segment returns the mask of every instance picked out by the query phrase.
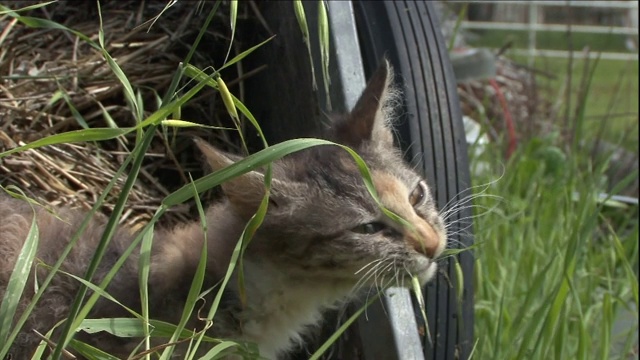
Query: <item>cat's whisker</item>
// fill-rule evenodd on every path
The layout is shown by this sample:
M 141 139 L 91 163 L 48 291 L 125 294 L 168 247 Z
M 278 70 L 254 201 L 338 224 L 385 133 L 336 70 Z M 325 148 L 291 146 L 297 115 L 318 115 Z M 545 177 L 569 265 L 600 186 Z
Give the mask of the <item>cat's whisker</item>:
M 379 294 L 383 293 L 384 290 L 388 288 L 391 283 L 392 285 L 393 278 L 391 278 L 384 284 L 380 283 L 379 285 L 377 282 L 372 286 L 370 288 L 368 292 L 367 291 L 367 296 L 365 302 L 365 303 L 369 301 L 369 296 L 371 292 L 375 290 L 375 294 Z M 381 301 L 380 304 L 382 308 L 383 314 L 387 315 L 388 314 L 385 303 L 384 301 Z
M 440 257 L 436 262 L 443 261 L 449 257 L 454 256 L 456 256 L 461 252 L 467 251 L 471 249 L 471 246 L 464 244 L 459 244 L 459 246 L 457 247 L 452 247 L 447 249 L 451 250 L 455 250 L 455 252 L 450 254 L 445 255 Z
M 379 259 L 377 259 L 370 262 L 361 267 L 361 268 L 354 273 L 354 275 L 356 275 L 358 274 L 368 267 L 377 263 L 384 261 L 386 259 L 381 258 Z
M 474 193 L 458 199 L 454 197 L 446 206 L 441 208 L 441 212 L 445 212 L 453 207 L 461 205 L 466 204 L 480 198 L 486 198 L 493 199 L 497 201 L 502 201 L 505 199 L 498 195 L 489 194 L 483 193 Z
M 452 207 L 445 212 L 440 212 L 440 215 L 443 219 L 443 221 L 447 221 L 454 216 L 465 210 L 472 209 L 472 213 L 476 209 L 482 213 L 486 213 L 496 208 L 496 206 L 488 207 L 484 205 L 474 204 L 457 204 L 456 206 Z
M 503 201 L 504 199 L 500 196 L 489 194 L 474 194 L 459 200 L 459 201 L 455 202 L 450 202 L 447 206 L 442 208 L 439 213 L 444 217 L 445 216 L 452 212 L 456 212 L 459 207 L 466 205 L 475 200 L 479 198 L 487 198 L 494 199 L 498 201 Z M 471 204 L 470 206 L 472 207 L 475 205 Z
M 375 265 L 368 270 L 367 271 L 358 281 L 354 286 L 353 289 L 354 292 L 359 291 L 361 287 L 370 282 L 368 281 L 377 274 L 380 267 L 384 266 L 385 262 L 389 260 L 390 259 L 379 259 L 374 261 Z
M 397 264 L 398 263 L 394 261 L 393 271 L 394 275 L 393 275 L 392 279 L 394 279 L 394 283 L 396 286 L 400 286 L 401 280 L 399 276 L 399 270 Z
M 422 171 L 419 168 L 420 165 L 424 156 L 421 152 L 416 152 L 418 153 L 414 155 L 409 162 L 410 165 L 411 163 L 411 167 L 414 171 L 418 172 Z M 406 155 L 402 156 L 406 158 Z
M 471 194 L 463 196 L 459 201 L 464 201 L 468 198 L 473 198 L 479 195 L 486 195 L 493 196 L 497 198 L 501 198 L 501 197 L 489 194 L 485 194 L 491 186 L 501 180 L 504 175 L 504 171 L 498 178 L 494 180 L 487 183 L 476 185 L 462 190 L 451 198 L 446 204 L 441 207 L 442 212 L 443 211 L 460 197 L 460 195 L 464 194 L 468 192 L 472 192 Z M 477 192 L 472 191 L 476 189 L 483 189 Z
M 377 280 L 374 280 L 374 283 L 370 285 L 366 294 L 365 300 L 365 304 L 369 302 L 369 298 L 373 291 L 376 295 L 377 294 L 381 291 L 377 283 Z M 386 313 L 386 309 L 384 306 L 384 302 L 381 302 L 382 307 L 383 309 L 383 313 L 387 314 Z
M 480 213 L 472 215 L 446 222 L 444 227 L 449 236 L 452 236 L 455 232 L 450 232 L 451 229 L 456 229 L 456 232 L 460 231 L 459 228 L 464 227 L 464 229 L 468 229 L 469 227 L 473 225 L 473 220 L 478 217 L 485 216 L 491 213 L 494 213 L 496 207 L 488 208 L 481 207 L 484 211 Z
M 385 273 L 393 266 L 393 262 L 389 262 L 383 267 L 374 273 L 374 284 L 377 284 L 379 279 L 383 278 Z
M 385 287 L 382 283 L 385 279 L 385 273 L 389 272 L 389 270 L 393 268 L 394 264 L 393 260 L 382 269 L 380 270 L 382 271 L 377 272 L 375 277 L 374 280 L 374 284 L 375 284 L 378 291 L 382 291 Z M 393 280 L 392 276 L 391 278 L 391 282 Z
M 466 247 L 467 245 L 460 240 L 458 239 L 465 236 L 469 236 L 473 235 L 471 233 L 466 231 L 467 229 L 468 228 L 464 228 L 459 231 L 453 232 L 449 235 L 447 235 L 452 237 L 448 243 L 447 246 L 448 249 L 456 249 L 462 247 Z
M 493 208 L 477 207 L 485 211 L 481 213 L 471 215 L 448 222 L 447 223 L 445 219 L 446 226 L 445 224 L 445 229 L 448 229 L 452 227 L 461 223 L 472 223 L 471 219 L 472 220 L 478 217 L 485 216 L 492 212 L 496 208 Z
M 442 217 L 444 222 L 445 222 L 446 226 L 449 226 L 448 220 L 452 217 L 456 215 L 460 212 L 464 210 L 471 209 L 479 209 L 483 211 L 483 212 L 472 215 L 474 217 L 485 215 L 491 212 L 496 207 L 491 207 L 491 208 L 481 205 L 467 205 L 465 206 L 459 206 L 461 207 L 452 208 L 453 210 L 447 214 L 441 214 Z
M 388 259 L 381 258 L 381 259 L 374 260 L 369 263 L 355 273 L 357 274 L 363 270 L 365 268 L 371 266 L 361 277 L 361 279 L 367 278 L 368 277 L 372 274 L 376 272 L 377 268 L 383 265 L 385 261 L 388 261 Z
M 445 206 L 441 207 L 441 212 L 444 211 L 457 204 L 463 204 L 468 203 L 476 199 L 481 198 L 492 198 L 500 201 L 504 200 L 502 196 L 491 194 L 486 193 L 486 191 L 481 191 L 483 192 L 469 194 L 462 197 L 453 197 Z
M 447 248 L 451 248 L 451 245 L 458 244 L 462 245 L 460 238 L 469 236 L 473 236 L 470 230 L 474 224 L 469 223 L 464 226 L 460 228 L 455 230 L 451 229 L 447 230 L 447 235 L 448 241 Z

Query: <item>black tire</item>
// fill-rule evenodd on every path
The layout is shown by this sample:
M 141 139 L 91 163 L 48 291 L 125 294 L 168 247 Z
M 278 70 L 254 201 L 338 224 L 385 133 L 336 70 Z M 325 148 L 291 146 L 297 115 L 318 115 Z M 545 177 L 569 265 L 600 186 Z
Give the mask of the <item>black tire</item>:
M 455 79 L 433 4 L 428 2 L 398 1 L 371 2 L 354 2 L 365 72 L 370 75 L 382 57 L 386 56 L 396 68 L 398 82 L 402 78 L 404 97 L 404 115 L 398 129 L 403 149 L 408 150 L 409 156 L 434 186 L 437 203 L 441 207 L 469 192 L 470 180 L 467 150 Z M 464 289 L 459 300 L 456 293 L 458 279 L 455 268 L 455 261 L 449 261 L 441 267 L 445 271 L 425 288 L 428 325 L 434 342 L 424 341 L 425 359 L 468 359 L 473 343 L 473 256 L 471 251 L 464 251 L 456 257 L 461 268 L 464 280 Z M 470 219 L 471 211 L 467 209 L 448 219 L 456 224 L 450 230 L 449 248 L 471 247 L 473 240 L 471 227 L 461 219 Z
M 404 114 L 399 122 L 400 145 L 406 152 L 409 160 L 422 171 L 434 189 L 437 202 L 441 208 L 452 199 L 460 199 L 470 188 L 467 148 L 452 69 L 432 4 L 428 2 L 392 1 L 353 2 L 365 76 L 371 75 L 384 55 L 391 61 L 396 71 L 396 82 L 401 82 L 404 95 Z M 290 2 L 267 2 L 262 9 L 263 16 L 278 36 L 272 42 L 247 59 L 249 68 L 267 63 L 269 70 L 246 81 L 247 103 L 261 123 L 262 128 L 270 143 L 312 134 L 317 127 L 325 101 L 321 89 L 315 94 L 311 89 L 310 64 L 301 40 L 299 30 Z M 465 251 L 456 256 L 465 280 L 462 296 L 459 300 L 456 293 L 458 278 L 455 269 L 455 261 L 443 261 L 440 275 L 425 288 L 429 331 L 434 341 L 433 345 L 423 336 L 422 343 L 425 359 L 468 359 L 473 343 L 473 257 L 471 251 Z M 376 330 L 368 333 L 355 325 L 332 353 L 331 359 L 387 359 L 386 355 L 367 352 L 367 343 L 378 343 L 387 348 L 393 348 L 391 337 L 408 329 L 387 329 L 385 313 L 381 311 L 383 315 L 374 326 Z M 456 224 L 451 227 L 450 247 L 468 247 L 473 243 L 472 230 L 468 226 L 461 235 L 460 229 L 469 225 L 459 222 L 472 216 L 470 210 L 463 210 L 449 219 Z M 306 4 L 309 26 L 312 31 L 317 28 L 313 11 L 315 4 Z M 329 318 L 325 335 L 335 330 L 336 320 Z M 309 353 L 303 349 L 291 359 L 306 359 Z M 340 86 L 334 65 L 332 72 L 333 86 Z M 354 49 L 339 49 L 332 43 L 334 53 L 354 51 Z M 247 41 L 251 44 L 264 39 L 259 37 Z M 344 110 L 336 100 L 334 110 Z M 399 349 L 395 359 L 404 360 Z M 309 349 L 313 351 L 317 345 L 310 345 Z M 417 322 L 422 317 L 416 312 Z

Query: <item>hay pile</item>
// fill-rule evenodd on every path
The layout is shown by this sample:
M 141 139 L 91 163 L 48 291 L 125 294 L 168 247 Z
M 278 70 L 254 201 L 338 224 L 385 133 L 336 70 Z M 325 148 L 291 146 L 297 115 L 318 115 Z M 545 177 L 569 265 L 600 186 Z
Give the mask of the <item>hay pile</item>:
M 121 85 L 99 52 L 68 31 L 27 27 L 13 17 L 6 15 L 0 18 L 0 75 L 0 152 L 51 135 L 85 127 L 134 126 L 134 118 L 126 104 Z M 161 13 L 167 2 L 153 1 L 102 1 L 101 8 L 107 50 L 120 66 L 134 88 L 139 91 L 144 101 L 146 116 L 158 108 L 156 98 L 164 96 L 179 62 L 183 60 L 213 4 L 204 4 L 201 10 L 196 2 L 179 2 L 164 12 L 151 29 L 143 24 Z M 67 205 L 89 209 L 97 199 L 135 143 L 132 137 L 123 137 L 110 142 L 62 144 L 25 151 L 0 159 L 0 186 L 16 185 L 32 197 L 53 205 Z M 210 131 L 195 128 L 185 131 L 181 129 L 170 145 L 160 134 L 154 139 L 138 180 L 133 189 L 122 221 L 132 225 L 144 223 L 157 208 L 162 198 L 186 182 L 190 172 L 195 178 L 201 175 L 199 156 L 192 148 L 190 137 L 195 134 L 227 148 L 236 146 L 218 133 L 214 140 Z M 54 21 L 80 32 L 97 42 L 99 29 L 98 10 L 95 2 L 63 1 L 21 14 Z M 229 43 L 228 12 L 221 6 L 204 37 L 191 63 L 201 68 L 221 65 Z M 182 110 L 183 118 L 208 125 L 227 126 L 227 113 L 219 106 L 214 90 L 205 89 Z M 125 174 L 108 197 L 103 212 L 108 215 L 126 179 Z M 188 218 L 188 207 L 168 213 L 169 222 Z M 18 9 L 34 2 L 21 1 L 5 4 L 12 9 Z M 227 83 L 234 84 L 233 78 L 227 73 Z

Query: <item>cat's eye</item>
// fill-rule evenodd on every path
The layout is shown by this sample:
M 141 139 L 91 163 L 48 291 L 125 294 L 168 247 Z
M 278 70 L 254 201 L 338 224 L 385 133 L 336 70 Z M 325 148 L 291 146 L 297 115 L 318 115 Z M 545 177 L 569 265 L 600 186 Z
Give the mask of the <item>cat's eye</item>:
M 411 193 L 409 197 L 409 201 L 411 205 L 415 207 L 423 202 L 426 196 L 426 185 L 424 181 L 420 181 L 416 186 L 414 190 Z
M 353 232 L 364 234 L 374 234 L 379 232 L 387 228 L 386 224 L 385 224 L 381 222 L 369 222 L 371 223 L 367 223 L 359 225 L 352 229 Z

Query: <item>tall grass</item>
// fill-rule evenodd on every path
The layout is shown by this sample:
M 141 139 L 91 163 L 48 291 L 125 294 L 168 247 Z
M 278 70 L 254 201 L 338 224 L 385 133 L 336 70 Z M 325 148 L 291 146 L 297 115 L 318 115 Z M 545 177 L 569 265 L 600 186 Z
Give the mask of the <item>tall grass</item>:
M 613 333 L 617 313 L 624 311 L 638 319 L 638 275 L 637 271 L 638 261 L 638 207 L 600 199 L 599 195 L 605 191 L 604 182 L 608 162 L 594 163 L 589 153 L 590 146 L 580 146 L 577 141 L 567 147 L 558 137 L 549 136 L 544 138 L 536 137 L 526 143 L 505 163 L 500 154 L 499 146 L 489 147 L 471 161 L 484 164 L 486 170 L 476 175 L 475 182 L 489 184 L 486 192 L 504 199 L 498 206 L 491 197 L 477 197 L 476 209 L 494 208 L 490 213 L 479 214 L 474 223 L 477 259 L 475 276 L 475 331 L 477 342 L 474 359 L 627 359 L 637 345 L 637 320 L 620 333 Z M 573 137 L 587 145 L 596 139 L 586 136 L 584 109 L 589 101 L 589 84 L 594 72 L 585 72 L 586 77 L 572 92 L 585 95 L 586 100 L 579 103 L 575 112 Z M 612 193 L 618 191 L 639 175 L 635 172 L 615 186 Z

